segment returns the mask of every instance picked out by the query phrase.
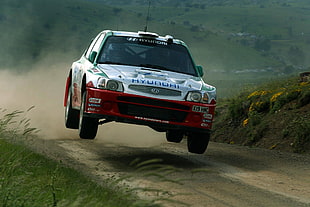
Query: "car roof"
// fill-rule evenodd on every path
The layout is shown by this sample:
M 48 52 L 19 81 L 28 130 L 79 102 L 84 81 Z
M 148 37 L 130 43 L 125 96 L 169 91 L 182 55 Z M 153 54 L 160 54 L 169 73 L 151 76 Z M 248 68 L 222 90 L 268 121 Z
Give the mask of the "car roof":
M 153 39 L 170 43 L 179 44 L 184 46 L 187 47 L 187 46 L 182 40 L 176 39 L 172 36 L 171 35 L 161 36 L 156 33 L 150 32 L 146 32 L 140 31 L 136 32 L 120 31 L 105 30 L 100 33 L 105 33 L 109 36 L 120 36 L 131 37 L 142 38 L 146 38 Z

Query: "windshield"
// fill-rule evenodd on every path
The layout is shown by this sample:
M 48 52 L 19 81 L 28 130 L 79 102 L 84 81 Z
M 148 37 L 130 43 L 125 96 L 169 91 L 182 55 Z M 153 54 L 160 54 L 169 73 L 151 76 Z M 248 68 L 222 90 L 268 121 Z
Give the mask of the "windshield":
M 98 63 L 129 65 L 167 70 L 197 76 L 197 74 L 192 60 L 186 47 L 176 44 L 170 44 L 166 42 L 160 41 L 154 39 L 150 39 L 131 37 L 120 37 L 112 36 L 107 39 L 101 51 L 98 59 Z

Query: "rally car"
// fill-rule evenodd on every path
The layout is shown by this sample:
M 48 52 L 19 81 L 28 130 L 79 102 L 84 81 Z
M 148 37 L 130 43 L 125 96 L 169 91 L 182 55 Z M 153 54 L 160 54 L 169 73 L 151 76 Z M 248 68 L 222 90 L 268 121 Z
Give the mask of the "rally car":
M 202 78 L 203 74 L 203 68 L 195 64 L 185 43 L 169 35 L 163 36 L 149 32 L 129 32 L 105 30 L 99 33 L 92 41 L 79 60 L 73 62 L 67 78 L 64 101 L 65 111 L 65 127 L 72 129 L 78 129 L 80 138 L 85 139 L 95 139 L 99 125 L 113 121 L 148 126 L 157 131 L 166 133 L 166 141 L 180 143 L 185 136 L 189 152 L 201 154 L 205 152 L 209 142 L 212 123 L 214 116 L 216 101 L 216 88 L 205 83 Z

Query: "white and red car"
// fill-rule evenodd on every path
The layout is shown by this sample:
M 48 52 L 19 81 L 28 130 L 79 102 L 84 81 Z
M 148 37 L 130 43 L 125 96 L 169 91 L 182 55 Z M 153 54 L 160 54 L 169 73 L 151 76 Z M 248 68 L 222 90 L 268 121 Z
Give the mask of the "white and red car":
M 202 78 L 203 70 L 201 66 L 196 66 L 185 43 L 168 35 L 164 37 L 154 33 L 144 32 L 127 32 L 106 30 L 99 33 L 91 43 L 78 61 L 73 62 L 67 79 L 64 103 L 65 109 L 65 124 L 67 128 L 78 129 L 80 137 L 84 139 L 94 139 L 97 133 L 98 125 L 113 121 L 150 126 L 153 129 L 160 132 L 166 132 L 167 141 L 174 142 L 180 142 L 186 135 L 188 150 L 193 153 L 204 153 L 208 146 L 216 102 L 216 88 L 205 83 Z

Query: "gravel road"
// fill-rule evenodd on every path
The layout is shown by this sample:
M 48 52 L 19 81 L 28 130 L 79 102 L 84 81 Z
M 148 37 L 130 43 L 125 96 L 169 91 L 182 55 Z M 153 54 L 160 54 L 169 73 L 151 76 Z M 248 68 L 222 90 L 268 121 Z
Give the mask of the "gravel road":
M 98 182 L 108 178 L 122 178 L 129 175 L 130 179 L 124 180 L 121 185 L 128 185 L 133 188 L 150 188 L 160 190 L 159 192 L 144 191 L 137 193 L 143 198 L 156 199 L 165 206 L 187 206 L 182 203 L 195 207 L 212 206 L 256 207 L 261 206 L 271 207 L 289 206 L 293 207 L 304 206 L 310 206 L 310 156 L 293 154 L 267 150 L 211 142 L 206 153 L 202 155 L 187 153 L 186 140 L 179 144 L 165 142 L 164 134 L 154 132 L 150 129 L 144 127 L 110 123 L 101 127 L 98 136 L 95 140 L 81 140 L 72 132 L 62 138 L 48 138 L 35 140 L 33 146 L 38 150 L 79 170 L 88 175 Z M 140 162 L 147 161 L 158 161 L 160 168 L 151 177 L 149 171 L 140 171 L 130 163 L 138 158 Z M 181 203 L 166 202 L 164 198 L 170 198 Z

